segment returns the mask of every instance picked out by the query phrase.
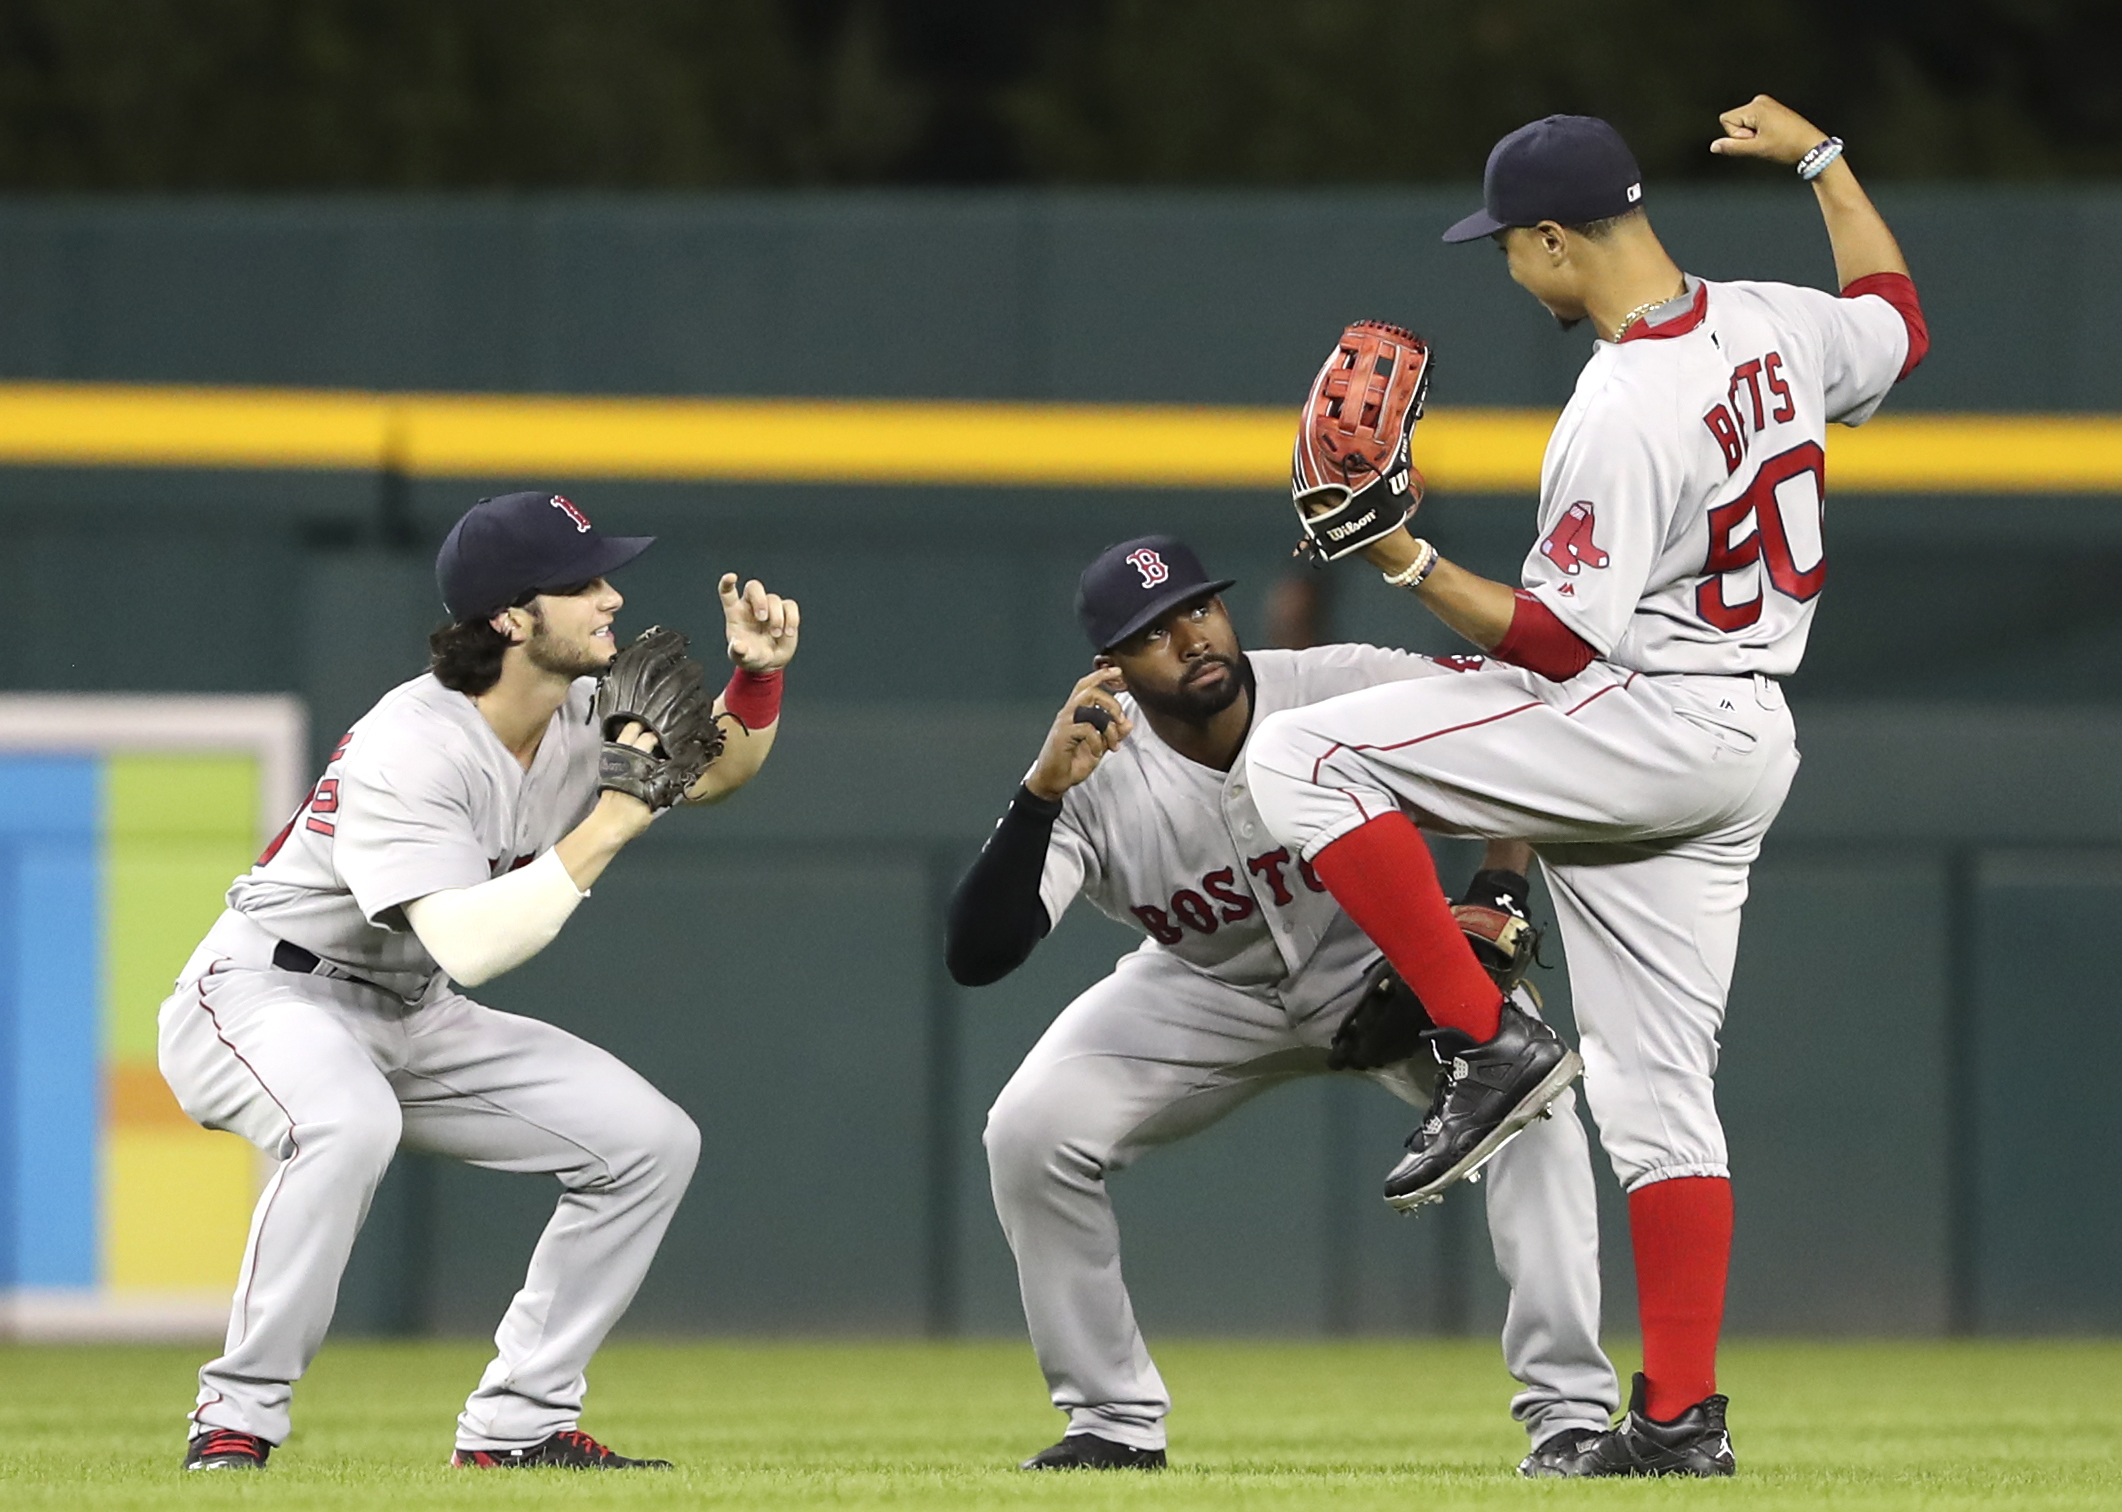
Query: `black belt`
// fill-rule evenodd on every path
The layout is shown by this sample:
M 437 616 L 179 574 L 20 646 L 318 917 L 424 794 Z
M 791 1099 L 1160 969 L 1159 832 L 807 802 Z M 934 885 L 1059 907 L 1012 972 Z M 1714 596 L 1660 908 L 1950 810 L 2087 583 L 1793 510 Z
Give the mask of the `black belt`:
M 290 941 L 276 941 L 272 956 L 272 964 L 277 969 L 297 974 L 316 974 L 323 963 L 319 956 Z M 346 976 L 343 980 L 380 991 L 385 990 L 375 983 L 355 976 Z
M 277 941 L 272 956 L 272 963 L 275 968 L 298 974 L 313 974 L 322 962 L 319 956 L 288 941 Z

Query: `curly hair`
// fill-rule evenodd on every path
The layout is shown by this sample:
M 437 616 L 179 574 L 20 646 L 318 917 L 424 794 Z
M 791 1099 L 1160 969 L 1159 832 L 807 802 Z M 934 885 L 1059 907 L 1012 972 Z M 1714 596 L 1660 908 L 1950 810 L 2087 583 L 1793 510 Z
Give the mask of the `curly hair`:
M 489 620 L 444 622 L 429 635 L 430 669 L 443 686 L 475 697 L 489 690 L 498 682 L 506 649 L 515 642 L 493 628 Z M 507 607 L 531 609 L 534 621 L 542 627 L 543 615 L 535 600 L 542 596 L 573 597 L 586 592 L 602 579 L 592 579 L 550 588 L 524 590 Z
M 430 670 L 445 688 L 477 697 L 491 689 L 500 678 L 504 654 L 512 641 L 485 620 L 444 622 L 429 636 Z

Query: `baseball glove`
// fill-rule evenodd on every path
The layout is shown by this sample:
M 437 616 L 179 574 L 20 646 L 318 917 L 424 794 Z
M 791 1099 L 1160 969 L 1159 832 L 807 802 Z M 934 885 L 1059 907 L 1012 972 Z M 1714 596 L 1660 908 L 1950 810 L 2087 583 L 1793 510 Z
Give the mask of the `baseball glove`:
M 1387 961 L 1381 960 L 1369 972 L 1355 1003 L 1338 1026 L 1328 1049 L 1328 1069 L 1365 1071 L 1411 1059 L 1421 1047 L 1424 1033 L 1436 1027 L 1419 999 Z M 1526 880 L 1514 872 L 1481 871 L 1451 911 L 1480 963 L 1507 997 L 1520 986 L 1536 958 L 1541 934 L 1525 914 Z
M 676 803 L 722 752 L 725 737 L 706 687 L 704 668 L 687 654 L 688 640 L 682 633 L 657 626 L 649 629 L 615 656 L 599 682 L 592 712 L 604 739 L 599 765 L 599 790 L 623 792 L 659 811 Z M 618 739 L 629 723 L 644 725 L 658 739 L 655 750 L 640 750 Z
M 1337 1028 L 1328 1049 L 1328 1067 L 1332 1070 L 1368 1071 L 1410 1059 L 1422 1046 L 1422 1033 L 1436 1027 L 1418 998 L 1388 962 L 1381 959 L 1368 973 L 1356 1001 Z
M 1364 320 L 1346 328 L 1313 382 L 1300 418 L 1293 454 L 1292 498 L 1304 536 L 1296 553 L 1327 562 L 1352 554 L 1400 527 L 1414 512 L 1422 497 L 1422 481 L 1410 460 L 1411 435 L 1422 413 L 1430 369 L 1429 351 L 1423 340 L 1400 327 Z
M 1527 880 L 1515 872 L 1485 870 L 1477 873 L 1452 911 L 1479 962 L 1506 996 L 1519 986 L 1537 960 L 1542 933 L 1530 920 Z

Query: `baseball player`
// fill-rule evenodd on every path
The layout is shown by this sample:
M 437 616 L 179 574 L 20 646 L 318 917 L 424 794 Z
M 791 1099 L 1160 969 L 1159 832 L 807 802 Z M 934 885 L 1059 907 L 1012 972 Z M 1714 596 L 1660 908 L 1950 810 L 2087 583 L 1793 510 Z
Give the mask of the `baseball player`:
M 602 536 L 571 501 L 547 492 L 482 499 L 452 529 L 436 562 L 450 622 L 432 636 L 432 670 L 388 692 L 338 743 L 302 808 L 228 894 L 228 907 L 189 961 L 160 1013 L 159 1065 L 182 1107 L 200 1124 L 241 1133 L 277 1162 L 253 1215 L 223 1354 L 203 1367 L 185 1463 L 188 1469 L 259 1468 L 288 1434 L 290 1393 L 324 1339 L 344 1265 L 378 1182 L 401 1144 L 500 1170 L 557 1176 L 563 1193 L 496 1336 L 497 1354 L 457 1421 L 456 1466 L 668 1467 L 615 1454 L 578 1428 L 588 1360 L 635 1294 L 695 1166 L 700 1136 L 687 1114 L 612 1055 L 549 1024 L 490 1010 L 460 993 L 523 963 L 550 942 L 617 853 L 673 801 L 716 802 L 751 779 L 775 740 L 782 674 L 798 643 L 798 606 L 727 574 L 719 582 L 734 676 L 712 702 L 680 635 L 655 630 L 621 652 L 612 627 L 623 601 L 606 576 L 643 552 L 651 538 Z
M 1078 895 L 1149 937 L 1058 1017 L 994 1102 L 985 1133 L 995 1205 L 1016 1259 L 1027 1323 L 1055 1404 L 1070 1416 L 1065 1436 L 1022 1468 L 1161 1468 L 1169 1395 L 1143 1343 L 1119 1269 L 1118 1234 L 1104 1179 L 1146 1151 L 1197 1132 L 1273 1086 L 1334 1069 L 1362 1070 L 1410 1103 L 1425 1096 L 1434 1064 L 1413 1028 L 1400 1035 L 1372 1010 L 1393 1000 L 1375 949 L 1327 894 L 1307 863 L 1267 835 L 1238 758 L 1254 719 L 1356 689 L 1457 676 L 1445 663 L 1357 644 L 1243 653 L 1213 581 L 1182 542 L 1155 535 L 1108 548 L 1082 575 L 1077 607 L 1097 668 L 1075 685 L 1014 801 L 958 890 L 949 918 L 948 967 L 961 984 L 990 983 L 1021 964 Z M 1508 1366 L 1524 1387 L 1512 1404 L 1533 1443 L 1523 1471 L 1542 1475 L 1551 1446 L 1604 1428 L 1619 1397 L 1615 1373 L 1599 1346 L 1597 1232 L 1587 1139 L 1566 1092 L 1558 1111 L 1496 1164 L 1488 1212 L 1497 1265 L 1513 1292 L 1502 1341 Z M 1524 934 L 1523 875 L 1484 870 L 1468 928 L 1488 942 Z M 1494 846 L 1488 861 L 1523 870 L 1523 847 Z
M 1630 1204 L 1645 1359 L 1622 1424 L 1585 1440 L 1564 1473 L 1729 1475 L 1735 1466 L 1714 1370 L 1733 1222 L 1729 1168 L 1711 1085 L 1750 866 L 1796 772 L 1798 755 L 1779 680 L 1797 670 L 1827 567 L 1821 519 L 1827 425 L 1862 423 L 1928 349 L 1924 320 L 1900 250 L 1831 138 L 1765 96 L 1726 114 L 1714 151 L 1793 165 L 1813 185 L 1833 248 L 1841 295 L 1775 283 L 1713 283 L 1681 273 L 1647 223 L 1636 162 L 1612 127 L 1594 118 L 1551 116 L 1504 137 L 1487 160 L 1484 209 L 1449 229 L 1446 241 L 1493 238 L 1515 279 L 1567 328 L 1591 321 L 1594 351 L 1550 441 L 1542 471 L 1538 532 L 1517 589 L 1467 573 L 1409 534 L 1389 473 L 1350 467 L 1371 395 L 1385 393 L 1417 348 L 1351 332 L 1321 375 L 1297 451 L 1299 480 L 1341 478 L 1300 490 L 1300 514 L 1341 524 L 1329 555 L 1350 545 L 1496 660 L 1466 676 L 1403 681 L 1266 716 L 1247 748 L 1245 768 L 1267 829 L 1304 860 L 1396 966 L 1456 1051 L 1429 1113 L 1385 1187 L 1396 1206 L 1428 1202 L 1487 1158 L 1575 1076 L 1578 1056 L 1494 987 L 1455 927 L 1419 831 L 1527 838 L 1542 857 L 1566 945 L 1589 1104 Z

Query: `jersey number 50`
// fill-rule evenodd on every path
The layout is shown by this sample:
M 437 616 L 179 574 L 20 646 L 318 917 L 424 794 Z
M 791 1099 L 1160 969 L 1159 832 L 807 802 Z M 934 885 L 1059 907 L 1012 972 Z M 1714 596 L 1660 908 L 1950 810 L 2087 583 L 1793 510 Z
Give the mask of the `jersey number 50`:
M 1761 617 L 1765 589 L 1738 603 L 1726 602 L 1723 576 L 1760 563 L 1767 579 L 1777 591 L 1801 603 L 1816 597 L 1824 584 L 1827 564 L 1823 547 L 1820 559 L 1809 569 L 1800 570 L 1795 563 L 1778 491 L 1786 482 L 1810 473 L 1816 510 L 1824 508 L 1824 453 L 1817 443 L 1808 441 L 1763 461 L 1744 494 L 1709 511 L 1710 544 L 1696 598 L 1698 611 L 1704 620 L 1721 631 L 1737 631 L 1753 624 Z

